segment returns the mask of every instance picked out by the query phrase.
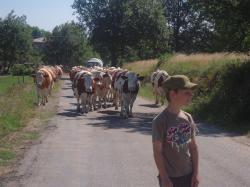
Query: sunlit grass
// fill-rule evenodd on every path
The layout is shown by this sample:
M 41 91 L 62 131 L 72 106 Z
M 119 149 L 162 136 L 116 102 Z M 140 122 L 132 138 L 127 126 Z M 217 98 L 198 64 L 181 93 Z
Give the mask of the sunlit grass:
M 123 69 L 127 69 L 131 71 L 133 71 L 143 76 L 145 76 L 152 72 L 156 66 L 158 61 L 156 60 L 142 60 L 144 61 L 139 61 L 128 63 L 123 66 Z

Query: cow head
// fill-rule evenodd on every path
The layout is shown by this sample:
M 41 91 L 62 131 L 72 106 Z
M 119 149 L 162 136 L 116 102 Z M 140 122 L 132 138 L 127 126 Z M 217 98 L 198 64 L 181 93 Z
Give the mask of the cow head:
M 112 81 L 112 77 L 107 71 L 103 76 L 103 81 L 105 85 L 111 85 Z
M 35 76 L 35 81 L 37 86 L 40 87 L 41 87 L 45 78 L 49 76 L 48 75 L 41 71 L 38 71 Z
M 89 73 L 88 73 L 84 75 L 84 80 L 85 88 L 87 93 L 92 93 L 93 89 L 93 79 L 91 74 Z
M 135 91 L 139 89 L 139 87 L 140 81 L 144 79 L 144 77 L 138 76 L 140 75 L 133 72 L 128 72 L 126 76 L 127 76 L 128 84 L 128 90 L 131 91 Z

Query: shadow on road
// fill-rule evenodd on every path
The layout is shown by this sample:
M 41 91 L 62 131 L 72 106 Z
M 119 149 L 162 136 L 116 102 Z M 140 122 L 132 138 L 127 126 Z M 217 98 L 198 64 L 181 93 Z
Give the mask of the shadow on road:
M 65 110 L 65 112 L 60 112 L 56 114 L 60 116 L 70 117 L 74 117 L 81 116 L 81 114 L 79 113 L 77 113 L 76 109 L 69 109 Z
M 207 137 L 230 137 L 241 136 L 241 134 L 237 133 L 235 133 L 229 132 L 225 130 L 220 127 L 214 125 L 202 123 L 197 123 L 197 128 L 198 126 L 199 131 L 198 135 L 200 136 Z
M 160 105 L 152 104 L 139 104 L 139 106 L 153 108 L 160 108 L 161 106 Z
M 101 121 L 103 122 L 97 122 L 89 123 L 86 125 L 91 125 L 95 127 L 101 127 L 106 130 L 113 129 L 126 129 L 125 131 L 129 133 L 133 133 L 138 132 L 142 134 L 149 135 L 151 135 L 152 127 L 152 121 L 156 114 L 152 113 L 151 114 L 147 113 L 134 113 L 134 117 L 133 118 L 125 119 L 121 118 L 120 115 L 119 111 L 110 110 L 107 110 L 103 111 L 99 111 L 98 113 L 106 114 L 95 118 L 95 120 Z

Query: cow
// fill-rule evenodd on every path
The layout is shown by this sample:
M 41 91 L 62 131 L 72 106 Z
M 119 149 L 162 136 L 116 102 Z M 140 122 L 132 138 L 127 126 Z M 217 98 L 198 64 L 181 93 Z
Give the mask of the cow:
M 35 77 L 35 82 L 37 90 L 38 102 L 38 106 L 42 104 L 43 105 L 45 105 L 46 102 L 48 102 L 48 96 L 51 91 L 53 82 L 53 78 L 50 72 L 45 68 L 40 68 L 36 73 L 34 79 Z M 41 102 L 40 100 L 41 98 Z
M 133 72 L 129 71 L 122 75 L 120 76 L 115 83 L 115 89 L 117 89 L 120 94 L 121 92 L 121 110 L 120 115 L 125 118 L 131 117 L 133 116 L 132 111 L 133 105 L 138 93 L 140 85 L 140 81 L 141 81 L 145 78 Z
M 98 107 L 101 108 L 102 106 L 102 100 L 104 103 L 104 108 L 107 108 L 107 103 L 108 97 L 107 99 L 108 94 L 111 89 L 112 78 L 110 74 L 107 72 L 105 73 L 100 74 L 101 77 L 99 78 L 94 78 L 95 82 L 95 91 L 93 97 L 93 105 L 95 109 L 95 107 L 97 98 L 98 96 Z
M 81 99 L 82 111 L 80 112 L 84 113 L 88 113 L 89 110 L 92 104 L 91 102 L 91 98 L 93 93 L 93 80 L 92 75 L 90 72 L 82 70 L 75 75 L 73 86 L 74 92 L 74 94 L 77 99 L 77 111 L 80 111 L 80 101 Z
M 113 74 L 111 86 L 112 86 L 113 103 L 114 107 L 115 105 L 115 110 L 118 110 L 118 107 L 121 103 L 122 98 L 121 91 L 121 84 L 123 84 L 123 81 L 119 79 L 123 76 L 128 72 L 127 70 L 117 69 L 117 71 Z
M 162 104 L 164 103 L 165 93 L 162 87 L 162 83 L 169 77 L 169 75 L 166 71 L 162 70 L 158 70 L 154 72 L 151 75 L 150 80 L 151 78 L 151 83 L 153 88 L 153 92 L 155 96 L 155 104 L 158 105 L 159 101 L 159 97 L 161 98 L 161 102 Z

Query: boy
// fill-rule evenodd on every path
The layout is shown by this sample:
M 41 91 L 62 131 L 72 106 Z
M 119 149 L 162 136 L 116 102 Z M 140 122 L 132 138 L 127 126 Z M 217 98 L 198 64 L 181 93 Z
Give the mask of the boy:
M 161 113 L 154 118 L 152 125 L 152 131 L 153 149 L 155 162 L 159 172 L 159 181 L 160 187 L 197 187 L 199 183 L 198 170 L 198 150 L 195 138 L 197 130 L 196 126 L 191 115 L 180 108 L 187 105 L 191 100 L 193 94 L 192 90 L 198 85 L 193 83 L 184 75 L 175 75 L 170 77 L 164 81 L 162 86 L 167 95 L 168 105 Z

